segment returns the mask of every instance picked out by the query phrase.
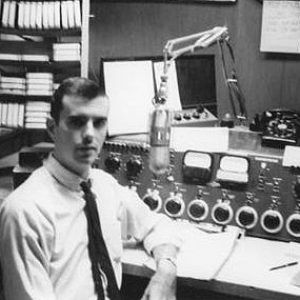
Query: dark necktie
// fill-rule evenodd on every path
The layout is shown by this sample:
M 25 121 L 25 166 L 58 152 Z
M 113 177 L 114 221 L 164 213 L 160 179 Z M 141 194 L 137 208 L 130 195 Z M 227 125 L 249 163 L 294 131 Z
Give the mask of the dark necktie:
M 103 277 L 104 276 L 100 274 L 103 273 L 107 279 L 107 289 L 108 297 L 112 300 L 121 300 L 120 292 L 118 288 L 115 276 L 102 233 L 98 212 L 94 194 L 91 190 L 91 184 L 90 180 L 87 181 L 81 182 L 81 187 L 84 193 L 84 198 L 86 201 L 86 205 L 84 209 L 87 218 L 88 228 L 88 234 L 89 240 L 88 244 L 89 254 L 91 260 L 93 277 L 96 291 L 98 295 L 98 300 L 102 300 L 106 298 L 104 298 L 104 291 L 102 281 Z

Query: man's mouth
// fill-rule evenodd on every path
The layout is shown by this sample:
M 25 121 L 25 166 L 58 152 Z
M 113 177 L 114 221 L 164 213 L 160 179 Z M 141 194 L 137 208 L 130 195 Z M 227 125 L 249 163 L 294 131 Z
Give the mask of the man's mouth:
M 97 151 L 97 148 L 93 146 L 83 146 L 81 147 L 80 147 L 77 149 L 81 152 L 90 152 Z

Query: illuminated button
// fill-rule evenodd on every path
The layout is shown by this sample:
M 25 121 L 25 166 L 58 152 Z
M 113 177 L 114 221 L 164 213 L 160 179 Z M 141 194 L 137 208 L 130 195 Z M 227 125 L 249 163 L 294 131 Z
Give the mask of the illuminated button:
M 198 199 L 193 199 L 189 204 L 187 209 L 187 213 L 190 218 L 195 221 L 200 221 L 204 220 L 207 216 L 209 211 L 209 208 L 207 204 L 204 200 Z
M 240 227 L 244 228 L 249 229 L 253 228 L 256 224 L 258 220 L 258 216 L 257 212 L 253 207 L 247 206 L 243 206 L 239 208 L 236 213 L 236 222 Z
M 233 212 L 232 208 L 229 203 L 225 202 L 223 202 L 216 204 L 212 209 L 212 219 L 213 219 L 215 223 L 222 225 L 228 224 L 232 219 L 233 217 Z
M 271 233 L 277 233 L 282 229 L 283 225 L 283 218 L 281 214 L 281 213 L 276 210 L 268 209 L 270 210 L 267 210 L 262 214 L 260 222 L 262 227 L 266 232 Z
M 300 213 L 295 213 L 291 215 L 290 215 L 287 220 L 286 223 L 286 228 L 288 232 L 291 236 L 298 237 L 300 237 Z

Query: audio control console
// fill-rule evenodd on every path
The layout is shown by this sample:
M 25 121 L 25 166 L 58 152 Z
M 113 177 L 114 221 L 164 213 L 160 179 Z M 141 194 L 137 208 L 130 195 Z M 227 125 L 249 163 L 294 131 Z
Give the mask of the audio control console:
M 283 167 L 281 156 L 264 156 L 259 153 L 251 152 L 239 155 L 230 152 L 226 153 L 209 153 L 194 151 L 178 152 L 170 150 L 170 165 L 168 173 L 159 177 L 155 177 L 148 168 L 149 145 L 143 141 L 116 139 L 106 141 L 95 167 L 104 169 L 110 173 L 123 185 L 136 190 L 140 197 L 153 211 L 162 212 L 174 219 L 184 219 L 197 224 L 206 223 L 220 226 L 233 225 L 239 226 L 245 229 L 247 235 L 279 240 L 300 242 L 300 171 L 296 168 Z

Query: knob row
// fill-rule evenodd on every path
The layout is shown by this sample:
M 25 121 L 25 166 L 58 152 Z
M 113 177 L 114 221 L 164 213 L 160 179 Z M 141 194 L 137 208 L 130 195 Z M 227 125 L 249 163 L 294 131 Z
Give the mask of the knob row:
M 173 218 L 177 218 L 183 215 L 185 208 L 185 204 L 180 193 L 176 194 L 170 193 L 170 197 L 166 199 L 163 205 L 159 194 L 154 192 L 146 194 L 143 200 L 153 211 L 159 211 L 163 207 L 164 212 L 169 216 Z M 260 225 L 265 232 L 272 234 L 278 233 L 284 227 L 284 219 L 282 215 L 279 211 L 273 209 L 269 209 L 264 211 L 260 218 Z M 235 214 L 235 221 L 238 226 L 247 229 L 251 229 L 255 227 L 259 219 L 258 213 L 252 206 L 244 205 L 237 210 Z M 234 217 L 234 212 L 229 202 L 218 200 L 216 204 L 212 207 L 211 214 L 212 220 L 217 224 L 222 225 L 226 225 L 230 223 Z M 194 199 L 187 205 L 187 214 L 190 219 L 194 221 L 203 221 L 209 216 L 209 208 L 207 203 L 201 199 Z M 288 217 L 285 224 L 287 232 L 292 236 L 296 237 L 300 237 L 300 213 L 296 212 Z

